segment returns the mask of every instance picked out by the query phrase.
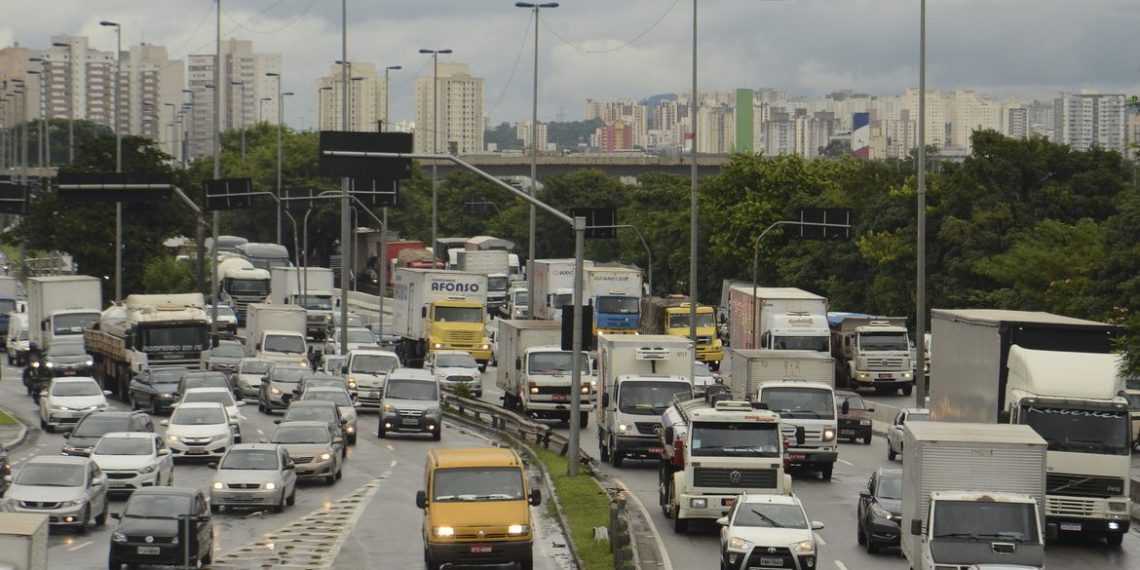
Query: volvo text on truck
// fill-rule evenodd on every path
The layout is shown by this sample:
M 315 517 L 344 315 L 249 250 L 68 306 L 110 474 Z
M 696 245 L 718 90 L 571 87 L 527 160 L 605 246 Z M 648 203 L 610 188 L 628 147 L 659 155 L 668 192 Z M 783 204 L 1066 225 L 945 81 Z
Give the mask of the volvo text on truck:
M 640 325 L 640 334 L 660 334 L 689 337 L 690 331 L 690 302 L 685 295 L 671 295 L 667 297 L 649 297 L 642 299 Z M 696 349 L 697 359 L 708 364 L 712 370 L 718 370 L 724 357 L 724 349 L 721 339 L 717 336 L 714 310 L 710 306 L 698 304 L 697 311 L 697 342 Z
M 569 423 L 572 373 L 571 351 L 560 349 L 561 327 L 557 322 L 499 319 L 497 336 L 498 348 L 497 386 L 503 391 L 504 407 L 532 417 L 555 419 Z M 591 362 L 587 352 L 582 352 L 580 356 L 581 383 L 580 388 L 580 427 L 586 427 L 596 391 L 596 381 L 591 375 Z
M 831 345 L 836 367 L 836 381 L 840 386 L 852 389 L 875 389 L 877 393 L 889 393 L 901 390 L 904 395 L 911 395 L 914 384 L 914 371 L 905 317 L 886 317 L 854 313 L 830 312 L 827 317 L 831 330 Z
M 1049 538 L 1058 534 L 1080 533 L 1102 536 L 1112 545 L 1120 544 L 1130 527 L 1130 420 L 1126 397 L 1121 394 L 1126 385 L 1119 373 L 1120 357 L 1110 353 L 1121 330 L 1112 325 L 1038 312 L 991 310 L 932 310 L 932 336 L 940 346 L 931 364 L 931 414 L 934 421 L 1026 424 L 1048 443 L 1045 511 Z
M 401 337 L 396 351 L 403 363 L 409 366 L 421 366 L 427 352 L 438 350 L 461 350 L 471 353 L 483 371 L 491 359 L 491 343 L 486 334 L 486 276 L 462 272 L 442 270 L 397 268 L 395 275 L 393 303 L 393 331 Z
M 79 275 L 62 275 L 56 276 L 32 277 L 28 279 L 28 303 L 29 339 L 45 352 L 55 340 L 78 342 L 83 340 L 84 330 L 99 319 L 102 306 L 102 296 L 101 281 L 95 277 Z
M 728 328 L 733 348 L 745 349 L 764 348 L 779 350 L 808 350 L 830 354 L 830 331 L 826 317 L 828 304 L 826 298 L 800 289 L 785 287 L 758 287 L 754 289 L 752 283 L 726 282 L 729 316 Z

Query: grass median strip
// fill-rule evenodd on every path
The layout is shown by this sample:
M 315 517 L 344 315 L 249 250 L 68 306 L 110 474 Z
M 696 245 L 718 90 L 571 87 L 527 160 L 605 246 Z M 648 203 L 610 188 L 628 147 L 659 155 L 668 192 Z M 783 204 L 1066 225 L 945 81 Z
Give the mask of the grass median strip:
M 607 494 L 602 490 L 586 469 L 581 469 L 576 477 L 568 477 L 567 472 L 567 462 L 566 458 L 541 447 L 530 445 L 532 450 L 543 464 L 552 479 L 558 499 L 564 510 L 563 514 L 569 525 L 570 538 L 582 559 L 586 570 L 614 568 L 610 543 L 593 539 L 593 528 L 598 527 L 609 527 L 610 501 Z
M 10 415 L 4 411 L 0 410 L 0 425 L 18 425 L 18 422 Z

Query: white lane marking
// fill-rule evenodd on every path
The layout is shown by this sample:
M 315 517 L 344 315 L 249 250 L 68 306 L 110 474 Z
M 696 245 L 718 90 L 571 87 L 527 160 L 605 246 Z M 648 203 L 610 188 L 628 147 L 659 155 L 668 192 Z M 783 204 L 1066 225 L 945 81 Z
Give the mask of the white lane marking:
M 819 533 L 813 533 L 816 540 L 819 544 L 821 546 L 826 546 L 826 543 L 823 538 Z
M 388 451 L 390 452 L 394 452 L 395 450 L 394 446 L 390 444 L 386 444 L 385 446 Z
M 263 430 L 261 429 L 256 429 L 257 433 L 261 436 L 263 436 L 265 435 Z
M 834 560 L 835 564 L 839 570 L 848 570 L 847 568 L 842 561 L 838 560 Z
M 84 548 L 93 544 L 93 541 L 87 541 L 67 548 L 66 551 L 73 552 L 80 549 Z
M 632 499 L 641 511 L 644 518 L 651 528 L 652 534 L 657 544 L 659 552 L 663 555 L 664 559 L 661 565 L 661 570 L 673 570 L 670 557 L 666 548 L 663 540 L 650 514 L 644 505 L 635 493 L 631 492 L 622 480 L 615 477 L 613 480 L 624 490 L 627 497 Z
M 845 465 L 853 467 L 855 465 L 854 464 L 841 458 L 837 460 Z
M 345 526 L 347 531 L 340 534 L 331 547 L 321 565 L 322 570 L 331 569 L 343 545 L 358 523 L 372 498 L 381 486 L 378 482 L 388 479 L 397 464 L 397 460 L 392 460 L 386 470 L 374 479 L 369 490 L 363 494 L 359 507 L 353 510 Z

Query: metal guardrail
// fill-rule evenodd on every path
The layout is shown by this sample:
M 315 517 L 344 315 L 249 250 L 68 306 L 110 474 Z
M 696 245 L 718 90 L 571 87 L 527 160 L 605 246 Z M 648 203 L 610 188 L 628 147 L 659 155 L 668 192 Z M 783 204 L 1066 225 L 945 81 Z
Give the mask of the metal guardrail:
M 569 440 L 564 436 L 554 431 L 550 426 L 536 422 L 497 405 L 479 400 L 457 396 L 453 394 L 444 394 L 445 414 L 464 421 L 473 422 L 541 446 L 565 456 L 569 449 Z M 589 461 L 593 459 L 581 452 L 581 459 Z

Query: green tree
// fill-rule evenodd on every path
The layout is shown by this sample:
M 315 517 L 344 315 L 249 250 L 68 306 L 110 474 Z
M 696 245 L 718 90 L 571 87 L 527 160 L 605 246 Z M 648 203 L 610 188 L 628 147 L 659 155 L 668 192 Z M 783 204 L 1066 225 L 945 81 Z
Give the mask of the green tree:
M 153 258 L 145 267 L 142 280 L 143 292 L 155 294 L 160 293 L 182 293 L 195 290 L 195 267 L 190 261 L 178 261 L 170 256 L 158 256 Z

